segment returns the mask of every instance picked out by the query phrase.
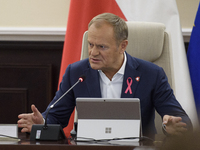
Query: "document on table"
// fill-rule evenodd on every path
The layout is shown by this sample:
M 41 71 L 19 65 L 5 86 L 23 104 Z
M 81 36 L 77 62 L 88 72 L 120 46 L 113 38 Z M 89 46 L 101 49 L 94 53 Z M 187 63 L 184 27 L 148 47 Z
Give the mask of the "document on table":
M 17 124 L 0 124 L 0 141 L 7 140 L 19 140 L 18 137 L 18 128 Z

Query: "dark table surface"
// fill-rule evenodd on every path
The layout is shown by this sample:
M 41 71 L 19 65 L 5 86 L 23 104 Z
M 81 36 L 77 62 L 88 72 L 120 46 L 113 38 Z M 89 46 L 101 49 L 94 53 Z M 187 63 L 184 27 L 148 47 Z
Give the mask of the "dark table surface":
M 34 149 L 41 150 L 60 150 L 64 149 L 73 150 L 80 150 L 78 149 L 85 150 L 83 149 L 92 150 L 92 149 L 99 150 L 132 150 L 136 148 L 139 150 L 140 149 L 148 149 L 150 148 L 152 150 L 157 149 L 157 145 L 156 147 L 152 142 L 133 142 L 128 143 L 118 142 L 115 141 L 114 143 L 104 142 L 75 142 L 74 140 L 70 139 L 66 139 L 55 141 L 37 141 L 39 140 L 34 141 L 30 141 L 30 135 L 25 133 L 19 133 L 18 138 L 20 139 L 18 140 L 11 139 L 9 140 L 0 140 L 0 150 L 6 150 L 10 149 L 15 150 L 36 150 Z

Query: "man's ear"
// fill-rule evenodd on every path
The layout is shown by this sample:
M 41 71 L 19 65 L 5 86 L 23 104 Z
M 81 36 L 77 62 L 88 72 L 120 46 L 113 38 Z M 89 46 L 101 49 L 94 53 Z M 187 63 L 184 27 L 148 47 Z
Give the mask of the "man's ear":
M 120 53 L 124 53 L 128 44 L 128 40 L 123 40 L 120 44 Z

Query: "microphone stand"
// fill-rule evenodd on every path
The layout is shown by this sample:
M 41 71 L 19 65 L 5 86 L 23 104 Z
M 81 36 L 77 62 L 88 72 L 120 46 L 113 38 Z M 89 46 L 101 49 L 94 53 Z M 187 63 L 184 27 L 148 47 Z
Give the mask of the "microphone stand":
M 79 80 L 69 89 L 57 100 L 55 101 L 57 102 L 55 102 L 51 105 L 47 111 L 45 118 L 45 123 L 43 129 L 47 129 L 48 128 L 47 123 L 47 117 L 49 113 L 49 112 L 61 99 L 72 89 L 80 82 L 84 81 L 79 78 Z
M 51 124 L 47 125 L 47 118 L 50 110 L 71 90 L 80 82 L 83 82 L 85 78 L 85 76 L 81 76 L 75 84 L 69 89 L 57 100 L 48 108 L 45 118 L 45 125 L 37 124 L 32 125 L 32 127 L 30 136 L 30 140 L 57 140 L 64 139 L 66 138 L 62 128 L 59 124 Z

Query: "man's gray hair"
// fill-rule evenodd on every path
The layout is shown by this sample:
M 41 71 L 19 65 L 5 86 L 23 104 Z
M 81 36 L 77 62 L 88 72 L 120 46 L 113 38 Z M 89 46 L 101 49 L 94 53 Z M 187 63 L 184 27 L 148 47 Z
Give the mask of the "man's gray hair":
M 96 16 L 92 19 L 88 25 L 88 29 L 94 22 L 97 28 L 98 27 L 99 27 L 103 24 L 101 23 L 105 23 L 105 22 L 109 24 L 114 27 L 113 28 L 114 32 L 116 41 L 118 45 L 124 40 L 127 40 L 128 36 L 128 28 L 126 23 L 123 19 L 118 16 L 111 13 L 102 13 L 104 14 L 100 14 Z

